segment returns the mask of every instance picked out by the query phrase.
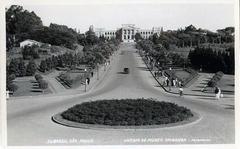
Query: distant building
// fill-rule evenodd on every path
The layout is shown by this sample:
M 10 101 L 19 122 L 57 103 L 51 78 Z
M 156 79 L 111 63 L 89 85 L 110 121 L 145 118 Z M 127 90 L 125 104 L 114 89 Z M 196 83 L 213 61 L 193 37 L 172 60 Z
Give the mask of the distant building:
M 114 30 L 106 30 L 103 28 L 96 28 L 95 30 L 91 24 L 91 29 L 94 31 L 96 36 L 98 37 L 102 36 L 106 38 L 106 39 L 110 39 L 114 37 L 115 39 L 117 30 L 120 33 L 121 39 L 124 42 L 133 42 L 135 41 L 135 37 L 136 33 L 139 33 L 142 37 L 143 39 L 147 39 L 152 35 L 156 33 L 156 34 L 160 35 L 162 33 L 163 29 L 162 27 L 154 27 L 151 29 L 141 29 L 136 27 L 135 24 L 123 24 L 121 28 Z
M 39 46 L 39 47 L 43 45 L 43 43 L 33 40 L 28 39 L 26 40 L 25 40 L 21 42 L 20 43 L 20 48 L 24 48 L 26 46 L 31 46 L 35 45 Z

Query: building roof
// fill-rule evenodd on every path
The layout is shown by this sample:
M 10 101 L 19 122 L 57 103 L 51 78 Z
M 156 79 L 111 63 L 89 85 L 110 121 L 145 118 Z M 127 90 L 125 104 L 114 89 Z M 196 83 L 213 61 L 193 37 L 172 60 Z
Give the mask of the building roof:
M 38 43 L 41 43 L 39 42 L 34 40 L 28 39 L 25 40 L 19 43 L 21 43 L 27 41 Z

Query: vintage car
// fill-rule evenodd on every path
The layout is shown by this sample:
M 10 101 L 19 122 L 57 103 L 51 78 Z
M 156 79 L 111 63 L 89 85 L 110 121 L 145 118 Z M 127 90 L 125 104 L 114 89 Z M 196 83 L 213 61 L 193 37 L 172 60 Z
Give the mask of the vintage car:
M 123 72 L 127 74 L 129 74 L 129 68 L 124 68 Z

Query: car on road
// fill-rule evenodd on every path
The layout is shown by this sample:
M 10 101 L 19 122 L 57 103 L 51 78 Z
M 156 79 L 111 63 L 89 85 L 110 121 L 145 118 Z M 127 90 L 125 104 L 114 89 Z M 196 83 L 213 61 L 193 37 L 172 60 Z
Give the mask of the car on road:
M 129 68 L 124 68 L 123 72 L 127 74 L 129 74 Z

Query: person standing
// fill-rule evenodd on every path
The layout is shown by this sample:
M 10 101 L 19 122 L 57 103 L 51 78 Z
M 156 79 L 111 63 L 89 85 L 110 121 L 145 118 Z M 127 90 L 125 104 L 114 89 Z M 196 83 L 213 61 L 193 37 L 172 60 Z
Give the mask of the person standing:
M 168 77 L 165 77 L 164 83 L 165 82 L 164 84 L 168 86 Z
M 179 85 L 177 77 L 175 81 L 176 87 L 180 86 Z
M 173 79 L 173 86 L 176 87 L 176 81 L 177 80 Z

